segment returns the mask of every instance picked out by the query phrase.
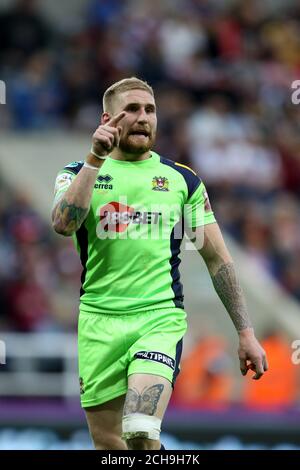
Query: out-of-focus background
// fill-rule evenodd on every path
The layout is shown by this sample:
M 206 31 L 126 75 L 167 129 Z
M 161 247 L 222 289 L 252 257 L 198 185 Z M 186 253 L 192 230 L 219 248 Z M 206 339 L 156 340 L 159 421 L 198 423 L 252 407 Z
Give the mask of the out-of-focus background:
M 299 400 L 300 356 L 296 349 L 300 342 L 300 254 L 300 105 L 291 103 L 292 82 L 300 78 L 300 3 L 296 0 L 94 0 L 0 0 L 0 78 L 6 85 L 6 103 L 0 105 L 0 360 L 6 350 L 6 364 L 0 364 L 0 449 L 81 449 L 92 448 L 80 406 L 77 371 L 76 328 L 79 291 L 80 265 L 70 240 L 55 235 L 49 225 L 55 175 L 66 163 L 84 158 L 89 148 L 91 136 L 99 121 L 102 92 L 115 81 L 135 74 L 155 87 L 160 132 L 155 149 L 164 156 L 193 167 L 206 184 L 215 213 L 234 258 L 258 335 L 269 356 L 270 370 L 259 383 L 240 376 L 237 354 L 237 337 L 229 318 L 215 294 L 202 260 L 192 251 L 184 250 L 182 271 L 189 322 L 180 376 L 165 419 L 163 439 L 168 449 L 217 449 L 300 448 L 300 404 Z

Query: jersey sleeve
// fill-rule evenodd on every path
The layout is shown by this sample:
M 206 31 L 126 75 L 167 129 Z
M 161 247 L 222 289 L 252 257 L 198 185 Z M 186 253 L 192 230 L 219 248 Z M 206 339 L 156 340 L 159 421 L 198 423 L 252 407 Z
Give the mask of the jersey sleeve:
M 203 182 L 201 182 L 196 189 L 189 198 L 186 203 L 184 212 L 184 216 L 188 227 L 190 228 L 194 228 L 202 226 L 216 222 L 214 214 L 211 207 L 207 191 L 205 186 Z
M 54 206 L 58 200 L 59 200 L 63 193 L 65 193 L 80 170 L 84 162 L 73 162 L 68 165 L 58 173 L 55 181 L 54 194 Z

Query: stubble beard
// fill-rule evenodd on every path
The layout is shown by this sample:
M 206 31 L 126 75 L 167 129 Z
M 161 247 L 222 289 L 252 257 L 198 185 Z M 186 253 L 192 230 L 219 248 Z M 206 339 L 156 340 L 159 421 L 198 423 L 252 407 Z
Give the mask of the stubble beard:
M 155 137 L 156 136 L 152 135 L 147 138 L 147 143 L 143 144 L 134 143 L 130 142 L 130 141 L 127 135 L 126 138 L 120 140 L 119 147 L 119 149 L 123 152 L 127 154 L 138 155 L 140 155 L 147 152 L 148 151 L 152 148 L 155 141 Z

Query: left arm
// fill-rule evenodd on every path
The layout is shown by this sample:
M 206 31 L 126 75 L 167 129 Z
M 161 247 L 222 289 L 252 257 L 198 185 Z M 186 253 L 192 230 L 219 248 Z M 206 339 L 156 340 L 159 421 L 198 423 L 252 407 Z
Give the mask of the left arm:
M 254 332 L 248 312 L 243 292 L 236 274 L 232 258 L 228 251 L 217 223 L 213 223 L 195 229 L 196 238 L 203 236 L 204 229 L 204 242 L 202 248 L 198 250 L 205 262 L 211 277 L 215 290 L 231 318 L 239 336 L 239 348 L 238 353 L 240 361 L 240 369 L 244 376 L 250 368 L 256 372 L 254 379 L 259 379 L 268 368 L 266 354 L 255 337 Z

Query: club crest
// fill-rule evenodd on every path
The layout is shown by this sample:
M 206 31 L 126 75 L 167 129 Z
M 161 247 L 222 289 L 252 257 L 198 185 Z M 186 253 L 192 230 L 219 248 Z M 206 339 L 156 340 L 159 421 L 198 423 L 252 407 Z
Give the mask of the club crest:
M 169 191 L 168 185 L 169 187 L 169 182 L 167 178 L 159 176 L 160 177 L 154 177 L 152 180 L 152 190 L 157 191 Z

